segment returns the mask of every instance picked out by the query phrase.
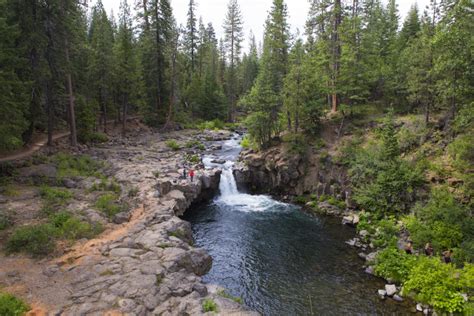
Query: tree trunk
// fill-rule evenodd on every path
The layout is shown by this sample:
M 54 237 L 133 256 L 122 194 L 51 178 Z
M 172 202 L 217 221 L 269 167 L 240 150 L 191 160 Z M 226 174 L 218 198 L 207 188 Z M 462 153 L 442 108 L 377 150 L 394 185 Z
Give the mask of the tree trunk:
M 150 26 L 148 13 L 147 4 L 147 0 L 143 0 L 142 2 L 143 6 L 143 11 L 145 22 L 145 31 L 147 31 L 147 33 L 150 29 Z
M 65 48 L 66 61 L 68 69 L 66 75 L 67 79 L 67 86 L 69 101 L 69 116 L 70 136 L 70 140 L 71 146 L 76 147 L 77 145 L 77 132 L 76 128 L 75 107 L 75 98 L 73 92 L 72 76 L 69 68 L 70 66 L 69 46 L 67 36 L 64 40 Z
M 175 89 L 176 91 L 176 79 L 177 75 L 176 66 L 176 62 L 178 51 L 179 33 L 177 33 L 174 44 L 172 56 L 171 61 L 172 61 L 171 78 L 170 97 L 167 118 L 166 123 L 164 127 L 164 129 L 168 129 L 174 126 L 174 121 L 173 123 L 174 118 L 173 117 L 174 107 L 176 96 Z
M 332 39 L 332 79 L 331 77 L 332 92 L 331 96 L 332 112 L 337 112 L 338 107 L 339 103 L 339 99 L 337 93 L 337 83 L 339 72 L 340 64 L 340 59 L 341 49 L 339 39 L 339 25 L 340 27 L 342 17 L 341 12 L 341 0 L 336 0 L 334 6 L 334 21 Z
M 124 93 L 123 100 L 123 107 L 122 124 L 122 137 L 125 137 L 126 135 L 126 123 L 127 119 L 128 101 L 128 96 L 125 94 Z

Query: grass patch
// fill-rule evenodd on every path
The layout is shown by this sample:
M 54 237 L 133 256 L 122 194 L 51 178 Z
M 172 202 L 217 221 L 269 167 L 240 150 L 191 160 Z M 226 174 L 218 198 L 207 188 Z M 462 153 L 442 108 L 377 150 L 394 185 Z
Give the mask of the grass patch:
M 168 140 L 167 142 L 166 140 L 166 145 L 171 149 L 174 151 L 177 151 L 181 149 L 181 147 L 177 142 L 176 140 Z
M 4 230 L 8 228 L 13 224 L 12 220 L 8 214 L 4 210 L 0 210 L 0 231 Z
M 57 236 L 57 232 L 55 228 L 52 224 L 40 224 L 42 225 L 37 225 L 21 227 L 16 229 L 7 241 L 6 246 L 7 253 L 15 253 L 22 252 L 30 254 L 36 257 L 44 256 L 52 252 L 55 247 L 55 237 Z
M 185 145 L 185 147 L 190 149 L 192 148 L 196 148 L 200 150 L 205 150 L 205 145 L 200 142 L 201 141 L 195 140 L 190 140 L 192 141 L 188 141 Z
M 104 213 L 110 218 L 117 214 L 127 210 L 128 206 L 127 205 L 123 203 L 121 204 L 119 203 L 117 195 L 109 193 L 108 193 L 99 197 L 95 205 L 98 209 Z
M 50 221 L 57 231 L 56 233 L 59 237 L 64 238 L 70 240 L 76 240 L 84 238 L 90 239 L 99 234 L 103 231 L 103 226 L 99 223 L 90 224 L 87 222 L 83 221 L 66 212 L 62 212 L 51 216 Z
M 20 299 L 10 294 L 6 293 L 0 293 L 0 315 L 11 316 L 19 316 L 23 315 L 30 310 L 30 307 L 24 302 Z
M 103 163 L 98 162 L 91 157 L 86 155 L 75 156 L 68 154 L 63 153 L 59 153 L 54 156 L 52 160 L 57 164 L 58 168 L 58 176 L 61 180 L 61 178 L 82 176 L 82 177 L 95 176 L 99 177 L 100 175 L 99 170 L 103 167 Z
M 197 164 L 201 162 L 201 159 L 199 155 L 191 155 L 189 154 L 185 156 L 185 160 L 189 163 L 193 164 Z
M 236 297 L 232 295 L 225 291 L 226 290 L 220 289 L 222 290 L 218 290 L 217 294 L 222 297 L 229 299 L 237 303 L 242 304 L 242 299 L 240 297 Z
M 215 120 L 203 122 L 203 123 L 197 125 L 197 128 L 201 130 L 221 130 L 225 128 L 225 123 L 218 119 L 215 119 Z
M 46 215 L 50 215 L 54 213 L 61 207 L 67 204 L 67 203 L 73 196 L 72 192 L 71 192 L 66 189 L 54 188 L 46 186 L 40 187 L 40 195 L 43 200 L 43 204 L 42 213 Z
M 208 298 L 203 301 L 202 306 L 203 312 L 217 312 L 217 305 L 214 301 L 214 300 Z
M 114 192 L 118 194 L 120 194 L 122 189 L 120 185 L 113 179 L 109 181 L 106 180 L 108 179 L 102 179 L 100 183 L 94 183 L 92 187 L 90 189 L 91 192 L 98 191 L 107 191 Z

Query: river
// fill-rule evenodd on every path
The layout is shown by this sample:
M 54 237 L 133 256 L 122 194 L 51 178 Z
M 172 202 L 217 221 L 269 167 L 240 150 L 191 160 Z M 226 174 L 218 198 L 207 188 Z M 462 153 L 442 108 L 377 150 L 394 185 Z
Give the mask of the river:
M 376 290 L 384 287 L 384 281 L 363 272 L 362 268 L 363 262 L 357 255 L 355 250 L 344 243 L 354 236 L 354 229 L 341 225 L 338 219 L 326 217 L 316 217 L 305 214 L 297 206 L 279 202 L 268 196 L 260 195 L 251 195 L 239 192 L 232 171 L 233 163 L 240 151 L 239 138 L 234 139 L 223 143 L 223 148 L 203 160 L 207 167 L 217 166 L 210 161 L 217 158 L 226 160 L 220 182 L 220 194 L 211 202 L 191 209 L 184 215 L 184 219 L 192 223 L 196 246 L 205 248 L 213 258 L 213 266 L 209 273 L 202 278 L 207 283 L 219 285 L 227 289 L 232 295 L 241 297 L 246 306 L 265 315 L 404 315 L 409 313 L 407 307 L 391 300 L 383 301 L 378 298 Z

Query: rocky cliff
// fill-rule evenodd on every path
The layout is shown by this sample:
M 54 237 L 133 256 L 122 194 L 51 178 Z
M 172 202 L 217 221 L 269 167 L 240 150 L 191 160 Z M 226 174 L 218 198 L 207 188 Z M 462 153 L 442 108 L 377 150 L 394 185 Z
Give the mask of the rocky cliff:
M 243 151 L 240 157 L 239 162 L 234 169 L 235 178 L 238 184 L 241 189 L 247 189 L 255 193 L 267 193 L 282 196 L 297 196 L 307 194 L 327 195 L 332 196 L 341 201 L 345 201 L 348 207 L 352 206 L 351 197 L 351 193 L 346 172 L 342 167 L 333 162 L 332 158 L 327 152 L 309 149 L 306 153 L 302 154 L 293 153 L 287 150 L 283 144 L 258 152 L 251 150 Z

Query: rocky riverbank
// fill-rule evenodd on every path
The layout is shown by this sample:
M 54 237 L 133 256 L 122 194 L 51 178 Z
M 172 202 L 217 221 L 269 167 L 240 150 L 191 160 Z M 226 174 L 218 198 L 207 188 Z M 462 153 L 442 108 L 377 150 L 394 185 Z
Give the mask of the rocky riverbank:
M 63 180 L 63 184 L 75 189 L 74 200 L 66 208 L 82 208 L 76 212 L 88 220 L 94 219 L 105 222 L 106 231 L 93 240 L 80 240 L 73 245 L 64 249 L 59 257 L 37 260 L 21 255 L 0 255 L 0 280 L 4 289 L 23 298 L 35 308 L 30 315 L 200 315 L 212 310 L 224 315 L 237 314 L 241 315 L 254 314 L 245 311 L 241 305 L 223 295 L 223 290 L 211 285 L 202 284 L 200 277 L 210 269 L 213 260 L 204 250 L 193 247 L 191 225 L 179 218 L 190 205 L 210 198 L 217 191 L 221 172 L 217 169 L 198 170 L 194 183 L 180 177 L 185 162 L 197 168 L 200 162 L 194 158 L 189 162 L 189 156 L 198 156 L 211 148 L 214 141 L 229 137 L 227 132 L 212 132 L 200 133 L 188 131 L 159 135 L 150 131 L 142 131 L 126 139 L 115 138 L 100 147 L 89 148 L 83 147 L 78 154 L 87 154 L 95 160 L 107 162 L 107 176 L 111 177 L 123 188 L 134 188 L 133 197 L 127 192 L 122 193 L 121 201 L 127 200 L 134 208 L 111 219 L 106 219 L 98 212 L 90 208 L 93 203 L 89 201 L 91 188 L 95 183 L 93 179 L 77 177 Z M 9 209 L 26 205 L 33 209 L 40 204 L 39 195 L 33 188 L 28 188 L 30 194 L 21 198 L 2 196 L 2 208 Z M 55 166 L 44 164 L 35 165 L 20 169 L 20 174 L 34 182 L 35 175 L 45 181 L 45 175 L 53 179 L 57 176 Z M 169 140 L 178 144 L 180 149 L 170 149 Z M 191 142 L 202 142 L 203 146 L 190 146 Z

